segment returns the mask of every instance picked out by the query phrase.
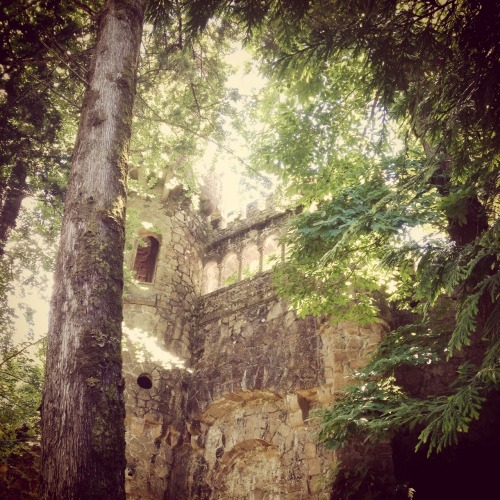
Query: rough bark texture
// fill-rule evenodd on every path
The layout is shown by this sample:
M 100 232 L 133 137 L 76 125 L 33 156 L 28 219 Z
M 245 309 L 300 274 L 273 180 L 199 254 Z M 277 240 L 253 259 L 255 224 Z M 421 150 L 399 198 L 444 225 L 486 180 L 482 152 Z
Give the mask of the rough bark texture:
M 51 310 L 44 395 L 42 411 L 42 498 L 72 499 L 77 498 L 124 499 L 124 480 L 125 458 L 123 384 L 121 372 L 122 272 L 124 236 L 126 157 L 130 133 L 135 87 L 135 79 L 142 29 L 144 0 L 108 0 L 101 15 L 98 36 L 89 76 L 89 84 L 82 112 L 67 195 Z

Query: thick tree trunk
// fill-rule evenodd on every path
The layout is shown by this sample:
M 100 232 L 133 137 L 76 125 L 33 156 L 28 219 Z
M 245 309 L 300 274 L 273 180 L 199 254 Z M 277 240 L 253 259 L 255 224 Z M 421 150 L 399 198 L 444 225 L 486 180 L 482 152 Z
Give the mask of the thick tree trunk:
M 0 258 L 3 256 L 6 243 L 10 232 L 15 226 L 22 202 L 25 195 L 27 170 L 26 164 L 20 154 L 15 162 L 5 187 L 0 206 Z
M 107 0 L 102 12 L 74 154 L 68 189 L 51 306 L 45 383 L 42 410 L 42 461 L 41 497 L 47 499 L 120 499 L 125 497 L 124 490 L 125 453 L 123 387 L 121 370 L 122 274 L 124 235 L 126 165 L 145 0 Z
M 460 247 L 462 247 L 472 242 L 486 230 L 488 229 L 488 220 L 486 211 L 475 193 L 467 197 L 462 200 L 464 210 L 463 214 L 465 221 L 454 217 L 457 214 L 448 214 L 448 224 L 447 231 L 451 240 Z M 430 184 L 436 188 L 440 195 L 444 197 L 449 195 L 452 189 L 451 178 L 453 158 L 444 158 L 440 160 L 434 173 L 429 180 Z M 413 122 L 413 131 L 416 137 L 420 140 L 427 158 L 432 161 L 436 154 L 436 149 L 425 137 L 423 131 L 425 128 L 422 124 L 427 121 L 427 116 L 422 117 L 410 112 Z
M 453 214 L 449 214 L 447 231 L 450 238 L 457 246 L 462 247 L 472 242 L 485 231 L 488 229 L 488 220 L 486 210 L 475 194 L 464 198 L 462 201 L 462 209 L 463 221 Z M 430 179 L 430 183 L 435 187 L 441 196 L 448 196 L 452 190 L 450 168 L 449 164 L 452 160 L 443 160 Z

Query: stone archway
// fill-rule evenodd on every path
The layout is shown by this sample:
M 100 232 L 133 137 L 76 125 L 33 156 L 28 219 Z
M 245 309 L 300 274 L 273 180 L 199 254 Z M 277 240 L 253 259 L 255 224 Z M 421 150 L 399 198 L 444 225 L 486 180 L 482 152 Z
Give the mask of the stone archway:
M 287 494 L 281 489 L 283 467 L 281 458 L 277 448 L 264 440 L 258 439 L 250 439 L 238 443 L 222 456 L 211 476 L 212 498 L 223 500 L 276 500 L 286 498 Z

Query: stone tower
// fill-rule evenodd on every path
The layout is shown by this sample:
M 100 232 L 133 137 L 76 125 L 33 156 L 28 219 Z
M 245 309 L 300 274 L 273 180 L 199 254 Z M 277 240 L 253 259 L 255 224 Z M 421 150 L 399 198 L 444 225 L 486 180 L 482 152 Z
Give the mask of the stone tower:
M 130 197 L 129 212 L 141 222 L 136 240 L 130 242 L 126 261 L 140 282 L 127 290 L 124 307 L 127 452 L 126 488 L 129 499 L 289 499 L 328 498 L 336 456 L 316 444 L 314 409 L 328 405 L 380 340 L 383 328 L 379 325 L 364 327 L 349 323 L 333 325 L 327 321 L 311 318 L 299 319 L 287 305 L 276 297 L 271 286 L 270 257 L 280 260 L 284 251 L 278 240 L 290 216 L 271 207 L 249 207 L 246 216 L 227 225 L 217 213 L 217 201 L 210 190 L 203 191 L 199 206 L 195 207 L 180 187 L 169 190 L 158 186 L 154 198 Z

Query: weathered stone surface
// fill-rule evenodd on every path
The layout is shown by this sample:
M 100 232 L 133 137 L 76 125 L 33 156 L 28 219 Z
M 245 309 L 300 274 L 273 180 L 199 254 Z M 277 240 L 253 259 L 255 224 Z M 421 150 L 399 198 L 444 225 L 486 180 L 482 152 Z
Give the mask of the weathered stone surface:
M 185 426 L 186 395 L 189 382 L 193 331 L 193 305 L 201 291 L 201 262 L 205 227 L 202 219 L 191 208 L 187 199 L 174 190 L 164 201 L 158 197 L 146 204 L 139 198 L 130 198 L 129 207 L 144 224 L 144 228 L 139 230 L 139 235 L 152 234 L 161 242 L 153 283 L 140 283 L 126 290 L 124 313 L 124 375 L 126 382 L 127 459 L 128 463 L 126 489 L 128 498 L 157 499 L 163 497 L 169 485 L 176 456 L 189 438 Z M 141 388 L 138 384 L 138 378 L 142 373 L 151 376 L 152 388 Z M 125 258 L 129 263 L 133 261 L 134 250 Z
M 355 370 L 362 365 L 382 334 L 382 327 L 363 328 L 351 323 L 333 324 L 312 318 L 299 319 L 273 292 L 270 272 L 263 272 L 266 251 L 281 252 L 273 239 L 280 234 L 290 214 L 278 213 L 271 207 L 262 212 L 251 208 L 248 217 L 223 229 L 213 229 L 206 218 L 194 212 L 186 199 L 176 189 L 164 193 L 163 201 L 153 200 L 145 208 L 143 200 L 132 199 L 131 206 L 150 229 L 141 234 L 153 234 L 161 244 L 153 283 L 135 286 L 128 290 L 124 315 L 126 339 L 124 347 L 127 413 L 127 494 L 130 499 L 179 498 L 214 499 L 305 499 L 328 498 L 331 481 L 328 474 L 335 462 L 335 455 L 315 443 L 316 421 L 310 419 L 310 410 L 330 404 Z M 202 295 L 203 265 L 212 262 L 221 267 L 228 254 L 235 255 L 239 263 L 236 269 L 236 283 L 226 287 L 219 281 L 217 291 Z M 140 375 L 151 381 L 151 388 L 138 386 Z M 245 265 L 258 273 L 246 280 Z M 127 260 L 133 261 L 133 250 Z
M 288 313 L 288 308 L 277 300 L 272 292 L 269 274 L 264 274 L 250 280 L 236 284 L 200 300 L 198 312 L 198 327 L 195 339 L 195 351 L 199 353 L 194 365 L 193 384 L 189 399 L 189 412 L 204 411 L 213 401 L 219 399 L 227 393 L 265 389 L 283 394 L 299 389 L 319 386 L 325 381 L 319 354 L 321 347 L 321 338 L 318 334 L 315 320 L 311 318 L 304 320 L 297 319 L 286 327 L 283 320 Z M 273 311 L 274 319 L 267 320 L 270 311 Z

